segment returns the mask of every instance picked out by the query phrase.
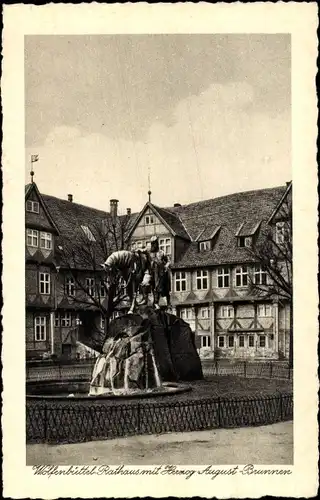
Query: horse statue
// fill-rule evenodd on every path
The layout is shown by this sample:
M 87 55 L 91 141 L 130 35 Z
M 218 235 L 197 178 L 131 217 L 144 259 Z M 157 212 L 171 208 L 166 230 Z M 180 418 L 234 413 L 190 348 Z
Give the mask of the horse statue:
M 121 250 L 113 252 L 102 265 L 107 275 L 107 288 L 109 291 L 113 287 L 117 287 L 122 281 L 131 302 L 131 306 L 129 312 L 131 314 L 133 313 L 136 305 L 137 294 L 145 276 L 148 276 L 148 269 L 150 271 L 150 264 L 147 253 L 142 252 L 138 252 L 126 250 Z
M 107 276 L 107 288 L 109 289 L 113 286 L 118 286 L 120 281 L 123 281 L 128 295 L 131 302 L 131 306 L 128 313 L 133 314 L 136 304 L 138 291 L 142 292 L 143 299 L 140 305 L 144 304 L 148 304 L 148 297 L 150 290 L 153 294 L 155 309 L 160 309 L 159 302 L 160 296 L 166 297 L 168 307 L 170 307 L 170 281 L 168 275 L 169 264 L 167 259 L 159 252 L 157 239 L 154 236 L 151 240 L 151 252 L 146 249 L 133 251 L 126 250 L 122 250 L 114 252 L 110 255 L 102 266 L 106 272 Z M 154 248 L 158 251 L 153 252 Z

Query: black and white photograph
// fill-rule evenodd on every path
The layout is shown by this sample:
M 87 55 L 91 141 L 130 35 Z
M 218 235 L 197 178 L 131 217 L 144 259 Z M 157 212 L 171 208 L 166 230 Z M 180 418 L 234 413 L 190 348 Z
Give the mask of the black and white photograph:
M 208 33 L 25 33 L 23 44 L 24 158 L 24 230 L 24 265 L 24 329 L 19 337 L 24 344 L 25 464 L 41 480 L 64 474 L 118 476 L 123 481 L 136 473 L 140 482 L 153 475 L 169 480 L 175 476 L 191 482 L 195 477 L 242 476 L 273 475 L 290 475 L 296 463 L 294 426 L 296 407 L 294 391 L 297 366 L 301 368 L 295 336 L 308 337 L 308 330 L 296 329 L 295 256 L 300 253 L 293 245 L 296 211 L 302 210 L 295 203 L 296 178 L 293 174 L 293 38 L 290 32 L 216 32 Z

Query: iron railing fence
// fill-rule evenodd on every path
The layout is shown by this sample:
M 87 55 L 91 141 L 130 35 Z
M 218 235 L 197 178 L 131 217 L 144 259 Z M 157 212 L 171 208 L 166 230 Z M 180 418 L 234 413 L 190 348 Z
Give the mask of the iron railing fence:
M 142 402 L 126 404 L 108 404 L 88 399 L 56 400 L 44 399 L 38 399 L 31 396 L 27 398 L 26 414 L 26 434 L 28 443 L 42 442 L 51 443 L 70 443 L 101 439 L 109 439 L 135 435 L 206 430 L 217 428 L 226 428 L 264 425 L 287 420 L 293 420 L 293 395 L 288 393 L 277 393 L 273 395 L 257 397 L 192 399 L 186 401 L 164 402 Z
M 233 361 L 221 360 L 202 360 L 202 368 L 204 376 L 225 375 L 231 375 L 252 378 L 265 378 L 284 379 L 291 380 L 293 376 L 293 370 L 289 368 L 288 363 L 284 362 L 270 361 L 266 362 L 262 361 Z M 72 363 L 69 362 L 39 363 L 35 365 L 26 363 L 26 381 L 47 380 L 51 380 L 62 381 L 75 379 L 80 380 L 90 380 L 95 362 L 95 359 L 77 361 Z
M 270 378 L 291 380 L 293 376 L 293 370 L 289 368 L 288 362 L 266 361 L 233 361 L 233 362 L 222 360 L 204 360 L 202 363 L 202 367 L 204 375 L 231 375 L 252 378 Z

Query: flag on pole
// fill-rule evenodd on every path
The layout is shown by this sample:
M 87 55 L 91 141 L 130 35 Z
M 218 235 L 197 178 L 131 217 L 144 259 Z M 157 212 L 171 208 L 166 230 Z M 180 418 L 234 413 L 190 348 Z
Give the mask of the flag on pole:
M 31 160 L 32 164 L 33 162 L 37 162 L 39 159 L 39 155 L 37 154 L 35 155 L 31 155 Z

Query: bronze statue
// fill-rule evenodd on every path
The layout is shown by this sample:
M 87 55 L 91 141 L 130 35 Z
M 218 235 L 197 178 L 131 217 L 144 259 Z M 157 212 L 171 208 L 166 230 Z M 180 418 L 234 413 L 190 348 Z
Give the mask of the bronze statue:
M 161 296 L 166 297 L 167 307 L 171 308 L 170 301 L 170 281 L 169 270 L 170 262 L 168 258 L 159 248 L 158 238 L 155 236 L 151 238 L 151 246 L 150 250 L 146 248 L 141 250 L 127 251 L 129 250 L 120 250 L 111 254 L 102 266 L 105 270 L 107 274 L 108 289 L 111 290 L 118 286 L 121 278 L 123 279 L 131 302 L 131 306 L 129 310 L 130 315 L 134 312 L 138 290 L 141 290 L 143 298 L 139 305 L 148 304 L 148 297 L 150 292 L 153 292 L 154 304 L 155 309 L 160 309 L 159 302 Z
M 129 313 L 133 314 L 136 303 L 137 292 L 146 272 L 150 267 L 150 263 L 148 259 L 148 255 L 141 252 L 136 252 L 125 250 L 121 250 L 112 253 L 102 266 L 106 272 L 107 276 L 107 288 L 110 294 L 115 294 L 115 291 L 119 285 L 120 280 L 123 279 L 129 297 L 131 301 L 131 305 Z

